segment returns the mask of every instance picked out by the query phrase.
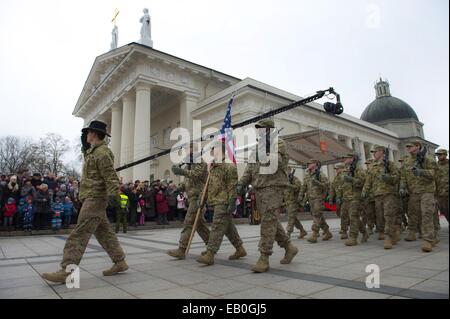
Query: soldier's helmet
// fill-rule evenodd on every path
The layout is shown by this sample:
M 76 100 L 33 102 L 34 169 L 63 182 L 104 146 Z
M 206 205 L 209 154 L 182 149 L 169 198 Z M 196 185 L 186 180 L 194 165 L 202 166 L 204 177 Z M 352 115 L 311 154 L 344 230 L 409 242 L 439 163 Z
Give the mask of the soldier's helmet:
M 369 152 L 374 153 L 377 151 L 380 150 L 386 151 L 386 147 L 379 145 L 374 145 L 371 151 Z
M 448 153 L 447 150 L 443 149 L 438 149 L 435 153 L 435 155 L 446 155 L 447 157 Z
M 255 128 L 274 128 L 275 126 L 274 121 L 271 119 L 262 119 L 255 124 Z

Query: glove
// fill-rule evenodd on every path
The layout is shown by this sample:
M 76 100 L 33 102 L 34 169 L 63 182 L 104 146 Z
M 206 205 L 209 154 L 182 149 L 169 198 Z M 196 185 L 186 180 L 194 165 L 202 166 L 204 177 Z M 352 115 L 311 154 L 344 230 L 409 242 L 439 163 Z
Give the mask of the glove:
M 120 208 L 120 197 L 116 195 L 109 195 L 108 198 L 108 205 L 113 208 L 117 208 L 116 209 Z
M 173 165 L 172 167 L 172 171 L 175 175 L 179 176 L 182 175 L 184 176 L 185 174 L 184 169 L 183 169 L 176 165 Z
M 365 192 L 362 192 L 361 194 L 361 198 L 366 199 L 368 196 L 369 195 Z
M 345 177 L 344 175 L 344 181 L 346 182 L 350 182 L 348 183 L 353 182 L 353 177 L 346 175 Z
M 243 195 L 245 191 L 244 186 L 240 185 L 239 184 L 236 188 L 236 191 L 237 195 Z
M 230 214 L 232 214 L 236 209 L 236 198 L 233 198 L 229 200 L 227 212 Z
M 337 198 L 336 200 L 336 204 L 339 205 L 343 204 L 342 203 L 342 199 L 341 198 Z
M 87 136 L 88 132 L 85 130 L 84 132 L 83 130 L 81 137 L 82 153 L 84 154 L 90 147 L 90 143 L 87 142 Z
M 405 197 L 408 193 L 407 193 L 406 189 L 402 188 L 401 189 L 400 187 L 399 194 L 401 197 Z

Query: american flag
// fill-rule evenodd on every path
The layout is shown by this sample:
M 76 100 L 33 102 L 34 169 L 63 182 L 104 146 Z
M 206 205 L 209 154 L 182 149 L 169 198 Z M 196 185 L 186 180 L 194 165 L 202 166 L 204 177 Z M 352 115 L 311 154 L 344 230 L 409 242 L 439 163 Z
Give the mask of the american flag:
M 234 98 L 235 95 L 233 94 L 228 104 L 227 109 L 224 120 L 223 125 L 220 131 L 220 135 L 218 136 L 219 140 L 224 141 L 225 141 L 226 149 L 229 158 L 233 161 L 234 165 L 236 165 L 235 150 L 235 142 L 233 136 L 233 130 L 231 124 L 231 109 Z

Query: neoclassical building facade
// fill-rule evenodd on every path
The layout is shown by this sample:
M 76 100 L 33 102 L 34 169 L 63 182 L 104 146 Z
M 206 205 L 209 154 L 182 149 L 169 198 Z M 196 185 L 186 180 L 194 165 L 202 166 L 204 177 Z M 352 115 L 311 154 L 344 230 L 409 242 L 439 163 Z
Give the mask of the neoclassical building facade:
M 301 97 L 250 78 L 241 79 L 182 59 L 138 43 L 131 43 L 102 54 L 96 58 L 72 114 L 83 119 L 86 127 L 94 118 L 107 122 L 111 137 L 110 146 L 114 154 L 116 167 L 141 159 L 171 147 L 176 142 L 169 139 L 173 128 L 182 127 L 192 131 L 193 120 L 201 120 L 201 128 L 214 127 L 220 130 L 231 94 L 236 93 L 232 111 L 232 122 L 237 123 L 272 109 L 300 100 Z M 381 80 L 375 85 L 376 99 L 366 109 L 360 119 L 346 114 L 334 116 L 324 112 L 321 104 L 313 103 L 279 114 L 275 118 L 276 126 L 282 128 L 281 136 L 318 129 L 331 132 L 334 138 L 360 154 L 362 166 L 369 155 L 373 144 L 389 146 L 391 158 L 397 160 L 405 154 L 404 144 L 409 137 L 421 138 L 432 151 L 438 146 L 424 139 L 422 126 L 412 108 L 401 100 L 391 97 L 388 83 Z M 170 170 L 172 164 L 170 157 L 166 155 L 119 172 L 124 182 L 165 178 L 179 181 Z M 322 166 L 323 173 L 332 179 L 335 173 L 332 165 Z M 241 173 L 245 166 L 239 164 L 238 168 Z M 303 172 L 299 169 L 297 173 L 301 179 Z

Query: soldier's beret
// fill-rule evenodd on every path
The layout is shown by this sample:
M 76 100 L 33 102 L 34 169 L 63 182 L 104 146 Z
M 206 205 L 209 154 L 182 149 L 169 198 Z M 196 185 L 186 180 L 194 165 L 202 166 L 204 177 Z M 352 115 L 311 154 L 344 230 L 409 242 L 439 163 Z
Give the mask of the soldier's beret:
M 271 119 L 262 119 L 255 124 L 255 128 L 274 128 L 275 126 L 274 121 Z
M 440 149 L 436 151 L 435 154 L 438 155 L 446 155 L 448 154 L 447 150 L 443 149 Z

